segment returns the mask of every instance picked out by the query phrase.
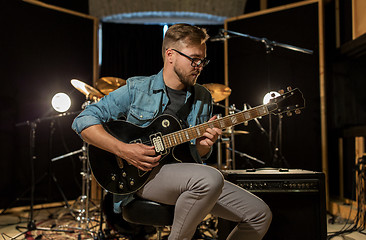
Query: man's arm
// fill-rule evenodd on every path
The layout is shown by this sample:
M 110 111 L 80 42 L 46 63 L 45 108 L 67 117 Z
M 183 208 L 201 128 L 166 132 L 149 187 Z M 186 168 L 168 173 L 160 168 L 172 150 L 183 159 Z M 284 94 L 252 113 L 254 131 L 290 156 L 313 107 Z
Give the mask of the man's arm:
M 129 144 L 120 141 L 105 131 L 102 125 L 98 124 L 99 125 L 93 125 L 83 130 L 81 133 L 82 138 L 88 143 L 93 145 L 104 150 L 112 153 L 117 156 L 122 158 L 131 164 L 140 169 L 145 171 L 149 171 L 153 168 L 158 165 L 160 160 L 161 156 L 159 155 L 155 157 L 155 151 L 153 146 L 150 146 L 139 143 Z

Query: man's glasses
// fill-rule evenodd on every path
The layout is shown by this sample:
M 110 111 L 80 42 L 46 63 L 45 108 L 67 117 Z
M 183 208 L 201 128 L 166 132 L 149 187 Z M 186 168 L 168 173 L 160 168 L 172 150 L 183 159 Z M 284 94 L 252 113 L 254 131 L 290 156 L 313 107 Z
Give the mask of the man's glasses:
M 194 67 L 198 67 L 202 66 L 203 67 L 207 66 L 207 64 L 211 61 L 205 58 L 203 59 L 197 58 L 193 58 L 175 49 L 171 49 L 183 56 L 189 59 L 190 61 L 191 59 L 191 66 Z

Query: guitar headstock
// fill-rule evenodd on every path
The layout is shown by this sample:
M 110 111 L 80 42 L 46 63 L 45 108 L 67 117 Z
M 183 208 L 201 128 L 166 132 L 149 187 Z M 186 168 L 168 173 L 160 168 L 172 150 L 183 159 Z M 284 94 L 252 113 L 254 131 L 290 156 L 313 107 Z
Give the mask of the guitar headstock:
M 290 87 L 287 88 L 288 91 L 285 93 L 283 90 L 279 91 L 280 95 L 280 96 L 271 99 L 267 105 L 269 112 L 273 113 L 273 114 L 282 116 L 283 113 L 285 113 L 289 116 L 291 116 L 294 111 L 296 115 L 301 113 L 301 109 L 305 107 L 305 100 L 301 91 L 297 88 L 293 89 Z

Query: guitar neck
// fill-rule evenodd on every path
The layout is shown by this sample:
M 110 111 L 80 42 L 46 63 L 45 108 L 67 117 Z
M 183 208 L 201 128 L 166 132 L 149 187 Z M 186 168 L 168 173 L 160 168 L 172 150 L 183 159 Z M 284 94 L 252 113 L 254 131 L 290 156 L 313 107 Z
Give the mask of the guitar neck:
M 225 128 L 249 121 L 256 118 L 267 115 L 270 112 L 268 104 L 266 105 L 262 105 L 248 110 L 242 111 L 238 113 L 226 116 L 225 117 L 208 122 L 192 127 L 180 130 L 163 136 L 163 141 L 166 148 L 170 148 L 192 140 L 203 136 L 207 128 L 214 128 L 225 129 Z

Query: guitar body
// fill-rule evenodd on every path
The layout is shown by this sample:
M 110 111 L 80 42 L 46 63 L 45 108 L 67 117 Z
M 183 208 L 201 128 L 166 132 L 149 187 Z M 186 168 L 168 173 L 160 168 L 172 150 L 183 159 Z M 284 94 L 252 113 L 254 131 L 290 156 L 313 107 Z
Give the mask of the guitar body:
M 144 186 L 151 172 L 151 171 L 146 172 L 141 170 L 130 164 L 124 159 L 117 157 L 113 154 L 91 145 L 88 146 L 88 154 L 89 164 L 93 174 L 97 181 L 103 188 L 112 193 L 121 195 L 128 194 L 135 192 Z M 154 120 L 151 124 L 146 127 L 141 127 L 122 120 L 114 121 L 106 123 L 103 126 L 106 131 L 119 140 L 126 143 L 132 143 L 137 142 L 149 145 L 153 145 L 151 141 L 151 136 L 155 136 L 158 133 L 162 135 L 165 135 L 182 129 L 178 120 L 172 116 L 168 115 L 161 115 Z M 184 161 L 188 162 L 192 159 L 187 143 L 168 149 L 162 153 L 158 153 L 162 155 L 160 162 L 162 164 L 169 162 L 179 162 Z

